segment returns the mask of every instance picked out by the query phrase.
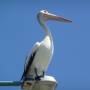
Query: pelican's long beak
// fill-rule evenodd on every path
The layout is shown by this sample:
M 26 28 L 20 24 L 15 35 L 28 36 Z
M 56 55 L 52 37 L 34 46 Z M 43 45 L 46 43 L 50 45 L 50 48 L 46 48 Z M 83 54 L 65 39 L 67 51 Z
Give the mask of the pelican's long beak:
M 49 20 L 54 20 L 67 23 L 68 23 L 73 21 L 63 18 L 65 17 L 55 15 L 50 13 L 46 13 L 48 14 L 44 14 L 44 16 L 46 21 Z

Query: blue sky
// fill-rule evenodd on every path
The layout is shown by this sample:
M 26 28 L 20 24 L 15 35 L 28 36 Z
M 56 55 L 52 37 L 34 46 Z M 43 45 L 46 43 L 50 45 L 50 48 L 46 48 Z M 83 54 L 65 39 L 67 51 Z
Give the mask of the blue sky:
M 88 0 L 43 0 L 45 1 L 39 0 L 26 0 L 22 1 L 18 0 L 8 0 L 10 1 L 1 0 L 0 3 L 0 80 L 18 80 L 20 79 L 23 72 L 23 69 L 25 58 L 28 53 L 31 49 L 33 45 L 36 41 L 40 41 L 43 39 L 44 35 L 43 31 L 39 24 L 38 24 L 36 16 L 37 12 L 41 10 L 41 9 L 45 9 L 49 11 L 50 12 L 63 16 L 72 20 L 74 22 L 70 24 L 66 24 L 57 22 L 48 21 L 47 23 L 53 35 L 55 49 L 54 52 L 53 59 L 48 69 L 47 74 L 50 75 L 55 76 L 58 82 L 58 85 L 57 90 L 90 90 L 90 24 L 90 1 Z M 20 88 L 18 87 L 0 87 L 0 90 L 20 90 Z

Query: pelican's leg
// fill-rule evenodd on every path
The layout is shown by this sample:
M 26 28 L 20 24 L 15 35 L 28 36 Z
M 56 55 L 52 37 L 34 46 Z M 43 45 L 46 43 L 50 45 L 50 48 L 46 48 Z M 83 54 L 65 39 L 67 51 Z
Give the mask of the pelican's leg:
M 43 78 L 45 74 L 44 70 L 41 75 L 38 75 L 37 68 L 33 69 L 35 70 L 35 74 L 36 74 L 35 80 L 40 80 L 42 76 Z

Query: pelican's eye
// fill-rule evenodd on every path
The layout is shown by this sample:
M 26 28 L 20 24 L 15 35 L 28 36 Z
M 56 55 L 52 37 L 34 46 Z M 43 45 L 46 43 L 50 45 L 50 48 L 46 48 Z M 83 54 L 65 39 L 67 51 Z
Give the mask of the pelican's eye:
M 42 12 L 47 13 L 49 12 L 45 10 Z

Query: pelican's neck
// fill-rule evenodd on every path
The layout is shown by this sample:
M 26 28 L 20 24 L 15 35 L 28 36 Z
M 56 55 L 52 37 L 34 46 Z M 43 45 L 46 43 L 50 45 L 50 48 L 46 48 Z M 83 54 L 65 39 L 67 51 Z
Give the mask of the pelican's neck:
M 46 22 L 41 19 L 39 19 L 39 22 L 42 27 L 43 27 L 43 31 L 44 30 L 46 35 L 44 39 L 45 40 L 46 40 L 47 42 L 48 38 L 51 44 L 51 48 L 54 49 L 53 42 L 53 40 L 52 35 L 47 26 L 45 23 Z
M 38 21 L 43 28 L 43 29 L 45 32 L 46 36 L 49 36 L 51 41 L 53 40 L 52 37 L 51 33 L 46 25 L 44 20 L 42 20 L 38 15 Z
M 45 23 L 44 23 L 42 27 L 43 27 L 43 31 L 44 30 L 46 35 L 45 38 L 45 39 L 49 40 L 51 44 L 53 44 L 53 40 L 52 35 Z
M 44 31 L 46 35 L 46 37 L 49 37 L 51 39 L 49 40 L 53 42 L 53 40 L 51 32 L 50 33 L 49 29 L 45 23 L 44 21 L 43 24 L 40 26 L 42 26 Z

